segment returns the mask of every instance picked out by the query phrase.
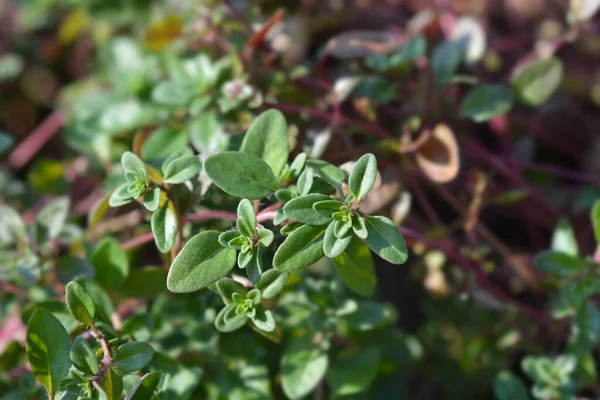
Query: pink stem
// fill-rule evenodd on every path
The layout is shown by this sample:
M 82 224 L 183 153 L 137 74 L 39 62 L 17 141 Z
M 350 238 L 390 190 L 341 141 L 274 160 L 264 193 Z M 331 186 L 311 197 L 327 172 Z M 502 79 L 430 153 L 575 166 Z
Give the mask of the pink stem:
M 191 215 L 187 217 L 183 218 L 183 223 L 190 222 L 198 222 L 213 219 L 225 219 L 235 221 L 237 218 L 237 214 L 231 212 L 216 210 L 212 211 L 209 211 L 198 214 Z
M 8 163 L 12 168 L 17 169 L 21 168 L 26 165 L 45 144 L 59 131 L 63 124 L 64 120 L 64 113 L 60 110 L 56 110 L 47 118 L 22 142 L 19 145 L 9 156 Z

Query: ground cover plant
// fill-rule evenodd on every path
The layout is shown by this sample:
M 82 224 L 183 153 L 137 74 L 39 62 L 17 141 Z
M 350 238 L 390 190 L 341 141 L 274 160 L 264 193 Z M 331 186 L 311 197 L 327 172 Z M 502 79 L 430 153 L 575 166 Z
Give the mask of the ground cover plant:
M 598 1 L 301 1 L 292 3 L 272 1 L 35 0 L 0 4 L 0 157 L 0 399 L 407 399 L 600 399 L 598 372 L 600 327 L 598 271 L 600 234 L 598 111 L 600 105 Z

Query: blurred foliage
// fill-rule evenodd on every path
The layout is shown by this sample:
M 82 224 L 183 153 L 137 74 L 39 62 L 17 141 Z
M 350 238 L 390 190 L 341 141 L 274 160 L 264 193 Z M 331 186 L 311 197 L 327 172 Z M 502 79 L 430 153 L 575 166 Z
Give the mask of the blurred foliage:
M 0 399 L 122 399 L 325 398 L 406 399 L 593 399 L 599 397 L 598 374 L 600 323 L 598 273 L 600 230 L 598 140 L 595 133 L 600 103 L 599 0 L 463 1 L 370 0 L 308 1 L 11 0 L 0 4 L 0 155 L 4 161 L 0 179 Z M 410 253 L 405 266 L 390 267 L 405 260 L 405 254 L 383 252 L 372 239 L 387 217 L 399 227 Z M 297 238 L 312 229 L 329 238 L 317 263 L 299 272 L 297 254 L 316 247 Z M 205 256 L 212 245 L 221 250 L 200 262 L 226 276 L 237 262 L 235 282 L 211 280 L 174 258 Z M 332 203 L 319 195 L 347 201 L 325 217 L 331 234 L 313 220 Z M 257 175 L 260 188 L 231 178 L 266 165 Z M 232 197 L 257 199 L 252 213 Z M 374 174 L 370 157 L 355 163 L 365 152 L 377 155 Z M 283 124 L 275 115 L 269 108 L 284 112 Z M 297 200 L 313 196 L 307 207 Z M 346 228 L 350 236 L 332 234 Z

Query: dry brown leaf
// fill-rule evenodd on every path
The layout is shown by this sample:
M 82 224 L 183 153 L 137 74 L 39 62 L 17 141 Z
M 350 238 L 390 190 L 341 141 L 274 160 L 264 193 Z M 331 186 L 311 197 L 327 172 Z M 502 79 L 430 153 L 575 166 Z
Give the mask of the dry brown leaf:
M 253 48 L 261 46 L 264 42 L 271 28 L 281 21 L 284 17 L 286 13 L 284 9 L 280 9 L 256 32 L 252 36 L 245 45 L 245 48 Z
M 446 124 L 437 124 L 434 129 L 431 138 L 421 146 L 416 154 L 416 162 L 425 175 L 431 180 L 438 183 L 445 183 L 451 181 L 457 176 L 460 167 L 458 145 L 453 132 Z

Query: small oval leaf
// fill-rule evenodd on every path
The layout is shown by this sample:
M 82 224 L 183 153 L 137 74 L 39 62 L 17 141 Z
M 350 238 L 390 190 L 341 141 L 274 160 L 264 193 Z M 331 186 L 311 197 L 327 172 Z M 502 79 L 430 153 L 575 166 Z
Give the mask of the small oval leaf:
M 326 228 L 323 226 L 316 226 L 304 225 L 293 231 L 286 239 L 278 249 L 274 256 L 273 263 L 274 267 L 280 271 L 292 271 L 304 268 L 315 263 L 324 256 L 323 247 L 323 240 Z
M 151 220 L 151 228 L 154 235 L 155 242 L 158 248 L 163 253 L 168 253 L 174 244 L 176 239 L 178 228 L 178 223 L 177 216 L 167 202 L 163 206 L 153 213 Z
M 270 195 L 274 194 L 279 187 L 279 183 L 268 164 L 256 156 L 240 152 L 226 152 L 210 156 L 205 162 L 205 168 L 206 172 L 213 183 L 227 193 L 235 197 L 242 198 L 246 198 L 252 200 L 261 199 Z
M 265 111 L 255 118 L 245 135 L 239 151 L 253 155 L 263 160 L 271 169 L 274 175 L 278 177 L 289 157 L 289 146 L 287 128 L 287 123 L 282 113 L 279 110 L 273 109 Z
M 89 326 L 93 325 L 93 320 L 95 313 L 95 305 L 92 299 L 83 287 L 77 281 L 71 281 L 66 287 L 66 291 L 65 300 L 70 313 L 77 320 Z
M 60 383 L 67 374 L 71 366 L 70 355 L 70 351 L 71 343 L 67 332 L 63 326 L 53 314 L 44 309 L 38 309 L 31 317 L 28 324 L 26 342 L 27 355 L 31 368 L 33 374 L 47 389 L 50 399 L 54 399 Z
M 205 231 L 195 236 L 186 243 L 173 262 L 167 278 L 167 287 L 170 291 L 178 293 L 185 293 L 199 290 L 215 282 L 229 273 L 233 267 L 236 261 L 236 250 L 225 248 L 218 242 L 219 232 L 215 231 Z
M 348 185 L 350 191 L 354 196 L 356 201 L 360 200 L 369 193 L 375 183 L 377 176 L 377 161 L 374 155 L 369 153 L 362 156 L 356 163 L 353 168 L 349 178 Z
M 126 372 L 130 373 L 139 371 L 147 365 L 152 359 L 154 355 L 154 349 L 148 343 L 142 342 L 130 342 L 122 345 L 118 347 L 113 362 L 114 366 Z
M 382 258 L 393 264 L 402 264 L 408 259 L 408 254 L 405 242 L 403 237 L 392 221 L 385 217 L 379 216 L 370 216 L 365 218 L 368 235 L 366 241 L 369 248 Z

